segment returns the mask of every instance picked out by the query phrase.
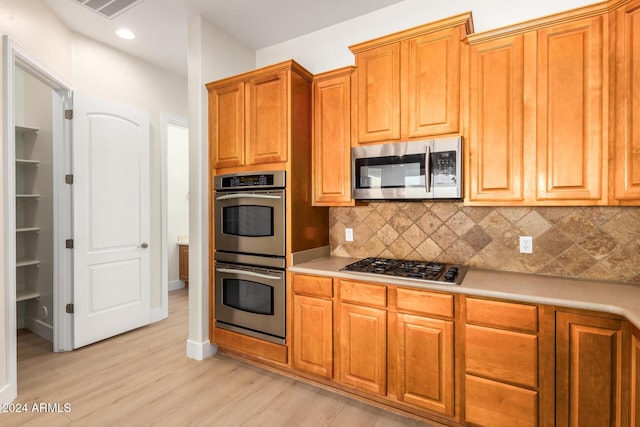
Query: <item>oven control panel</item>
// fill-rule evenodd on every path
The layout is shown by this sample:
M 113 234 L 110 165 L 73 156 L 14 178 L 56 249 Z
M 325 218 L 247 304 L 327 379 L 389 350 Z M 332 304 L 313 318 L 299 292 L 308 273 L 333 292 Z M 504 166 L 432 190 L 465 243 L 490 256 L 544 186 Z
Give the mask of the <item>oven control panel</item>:
M 266 188 L 285 188 L 285 171 L 268 171 L 270 172 L 248 173 L 240 173 L 214 176 L 214 186 L 215 190 L 224 190 Z

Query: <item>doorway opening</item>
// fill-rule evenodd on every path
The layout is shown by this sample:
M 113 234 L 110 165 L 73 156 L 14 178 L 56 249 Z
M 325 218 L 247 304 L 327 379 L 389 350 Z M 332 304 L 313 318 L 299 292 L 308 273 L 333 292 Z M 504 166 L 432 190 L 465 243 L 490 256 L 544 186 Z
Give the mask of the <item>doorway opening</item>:
M 162 317 L 166 318 L 168 314 L 168 292 L 188 287 L 189 207 L 189 178 L 188 119 L 164 114 L 161 118 L 162 126 L 161 142 L 162 222 L 162 281 L 163 288 L 162 297 Z

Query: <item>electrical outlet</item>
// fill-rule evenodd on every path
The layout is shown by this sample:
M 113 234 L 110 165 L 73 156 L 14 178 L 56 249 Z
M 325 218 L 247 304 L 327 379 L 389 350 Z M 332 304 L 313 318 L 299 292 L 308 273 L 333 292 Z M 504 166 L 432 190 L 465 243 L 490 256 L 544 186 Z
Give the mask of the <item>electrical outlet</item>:
M 532 254 L 533 252 L 533 244 L 532 237 L 530 236 L 520 236 L 520 253 Z
M 354 238 L 353 229 L 351 228 L 345 228 L 345 241 L 349 242 L 353 242 Z

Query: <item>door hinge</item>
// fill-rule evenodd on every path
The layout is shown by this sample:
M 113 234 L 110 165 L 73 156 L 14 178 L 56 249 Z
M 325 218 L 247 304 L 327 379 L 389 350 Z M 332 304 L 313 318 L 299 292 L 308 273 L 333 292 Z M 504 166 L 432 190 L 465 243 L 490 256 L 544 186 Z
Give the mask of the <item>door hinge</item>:
M 66 313 L 73 314 L 74 312 L 74 304 L 72 303 L 68 304 L 66 304 Z
M 68 109 L 64 111 L 64 115 L 65 119 L 69 120 L 73 119 L 73 111 L 72 109 Z
M 74 180 L 74 178 L 73 174 L 69 174 L 65 175 L 65 183 L 68 184 L 73 184 Z
M 74 247 L 74 240 L 72 239 L 66 239 L 65 242 L 65 247 L 68 249 L 73 249 Z

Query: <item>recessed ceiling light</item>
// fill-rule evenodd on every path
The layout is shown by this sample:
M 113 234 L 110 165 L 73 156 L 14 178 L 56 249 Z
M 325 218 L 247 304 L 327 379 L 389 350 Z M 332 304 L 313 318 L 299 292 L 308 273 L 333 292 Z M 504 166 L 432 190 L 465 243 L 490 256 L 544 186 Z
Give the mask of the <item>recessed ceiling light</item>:
M 136 35 L 130 30 L 125 28 L 120 28 L 115 31 L 116 35 L 124 39 L 129 40 L 135 39 Z

